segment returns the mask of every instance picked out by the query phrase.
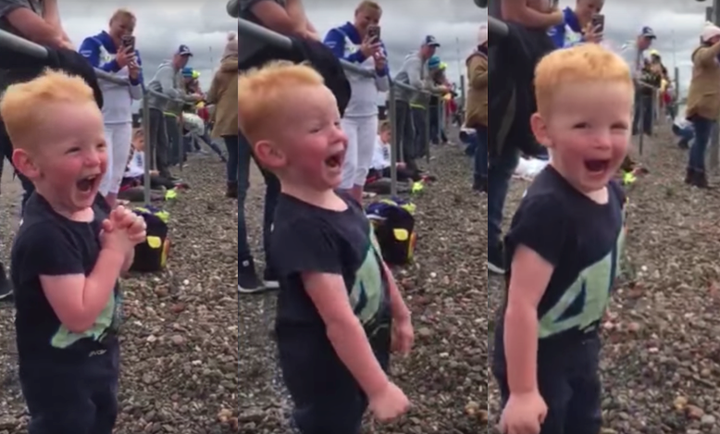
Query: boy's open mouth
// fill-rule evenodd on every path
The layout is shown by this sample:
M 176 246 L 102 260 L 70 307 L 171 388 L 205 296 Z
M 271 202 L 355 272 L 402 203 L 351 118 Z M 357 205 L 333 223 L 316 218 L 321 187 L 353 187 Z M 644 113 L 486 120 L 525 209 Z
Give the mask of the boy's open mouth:
M 598 173 L 605 172 L 609 165 L 609 160 L 585 160 L 585 166 L 588 171 L 592 173 Z
M 95 186 L 100 178 L 100 175 L 92 175 L 82 178 L 77 181 L 76 185 L 79 191 L 87 193 L 91 191 Z
M 343 152 L 339 152 L 332 155 L 325 160 L 325 165 L 329 168 L 333 168 L 331 169 L 337 168 L 341 166 L 343 161 Z

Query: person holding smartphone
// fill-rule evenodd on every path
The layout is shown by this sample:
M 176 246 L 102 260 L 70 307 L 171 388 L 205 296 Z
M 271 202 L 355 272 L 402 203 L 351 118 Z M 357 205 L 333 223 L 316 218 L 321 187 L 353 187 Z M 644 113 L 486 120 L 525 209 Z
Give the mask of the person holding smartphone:
M 590 42 L 593 43 L 599 43 L 602 39 L 604 28 L 604 17 L 601 13 L 604 4 L 604 0 L 576 0 L 576 4 L 575 8 L 566 7 L 562 12 L 564 21 L 552 27 L 547 31 L 557 48 L 567 48 L 582 43 Z
M 90 63 L 94 67 L 129 81 L 129 85 L 122 85 L 101 80 L 100 85 L 104 99 L 102 110 L 105 128 L 105 137 L 108 148 L 108 168 L 100 187 L 100 192 L 106 199 L 110 206 L 114 206 L 131 149 L 132 133 L 132 102 L 143 98 L 141 64 L 139 52 L 135 49 L 135 39 L 133 34 L 136 24 L 136 16 L 127 9 L 118 9 L 110 18 L 108 30 L 87 38 L 82 42 L 79 51 Z
M 342 120 L 342 127 L 348 138 L 348 146 L 342 169 L 343 173 L 340 188 L 349 192 L 359 203 L 362 199 L 363 189 L 372 163 L 376 135 L 378 128 L 378 108 L 376 102 L 378 92 L 385 92 L 389 90 L 387 52 L 381 39 L 379 22 L 383 11 L 377 2 L 367 0 L 360 2 L 355 11 L 354 21 L 330 30 L 325 37 L 324 42 L 338 58 L 357 64 L 374 74 L 370 76 L 347 72 L 352 89 L 351 98 Z

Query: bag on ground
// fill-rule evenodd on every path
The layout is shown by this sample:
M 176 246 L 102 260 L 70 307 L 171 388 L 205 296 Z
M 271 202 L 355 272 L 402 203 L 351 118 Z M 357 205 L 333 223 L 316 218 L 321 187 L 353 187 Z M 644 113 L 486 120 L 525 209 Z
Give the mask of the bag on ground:
M 139 244 L 135 247 L 135 256 L 130 271 L 148 273 L 161 271 L 166 267 L 170 246 L 168 220 L 169 222 L 169 214 L 165 211 L 152 207 L 140 207 L 133 209 L 133 212 L 143 218 L 146 223 L 147 229 L 147 239 L 145 243 Z
M 367 206 L 366 213 L 373 226 L 378 243 L 384 259 L 387 264 L 397 266 L 409 264 L 413 259 L 416 242 L 416 234 L 414 228 L 415 222 L 414 217 L 415 205 L 407 201 L 397 198 L 393 198 L 373 202 Z

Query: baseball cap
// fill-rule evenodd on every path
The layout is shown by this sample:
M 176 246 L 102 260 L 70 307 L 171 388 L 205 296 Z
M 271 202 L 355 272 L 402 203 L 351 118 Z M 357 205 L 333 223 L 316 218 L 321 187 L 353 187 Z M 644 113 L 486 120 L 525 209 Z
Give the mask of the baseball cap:
M 441 62 L 440 58 L 436 55 L 433 55 L 428 61 L 428 68 L 431 69 L 437 69 L 441 66 Z
M 188 46 L 183 44 L 184 45 L 180 45 L 178 49 L 176 54 L 183 56 L 191 56 L 193 55 Z
M 648 26 L 645 26 L 641 29 L 640 36 L 645 37 L 651 39 L 656 39 L 656 36 L 652 28 Z
M 707 24 L 703 29 L 701 33 L 701 39 L 704 43 L 708 41 L 714 37 L 720 35 L 720 28 L 714 25 L 710 24 Z
M 440 47 L 440 44 L 435 37 L 431 35 L 427 35 L 424 39 L 422 45 L 430 46 L 435 47 Z

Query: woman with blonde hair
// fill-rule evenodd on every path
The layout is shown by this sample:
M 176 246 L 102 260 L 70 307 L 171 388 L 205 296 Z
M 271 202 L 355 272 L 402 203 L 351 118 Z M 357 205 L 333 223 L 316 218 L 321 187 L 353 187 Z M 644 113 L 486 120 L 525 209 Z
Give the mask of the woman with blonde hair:
M 114 206 L 129 156 L 132 137 L 132 100 L 141 100 L 143 96 L 140 53 L 136 49 L 133 33 L 136 25 L 136 16 L 126 9 L 118 9 L 110 18 L 108 30 L 87 38 L 82 42 L 79 51 L 93 67 L 109 73 L 118 78 L 128 80 L 128 84 L 119 84 L 103 80 L 98 80 L 104 99 L 102 110 L 105 129 L 105 138 L 108 149 L 108 167 L 100 187 L 100 192 L 106 199 L 110 206 Z

